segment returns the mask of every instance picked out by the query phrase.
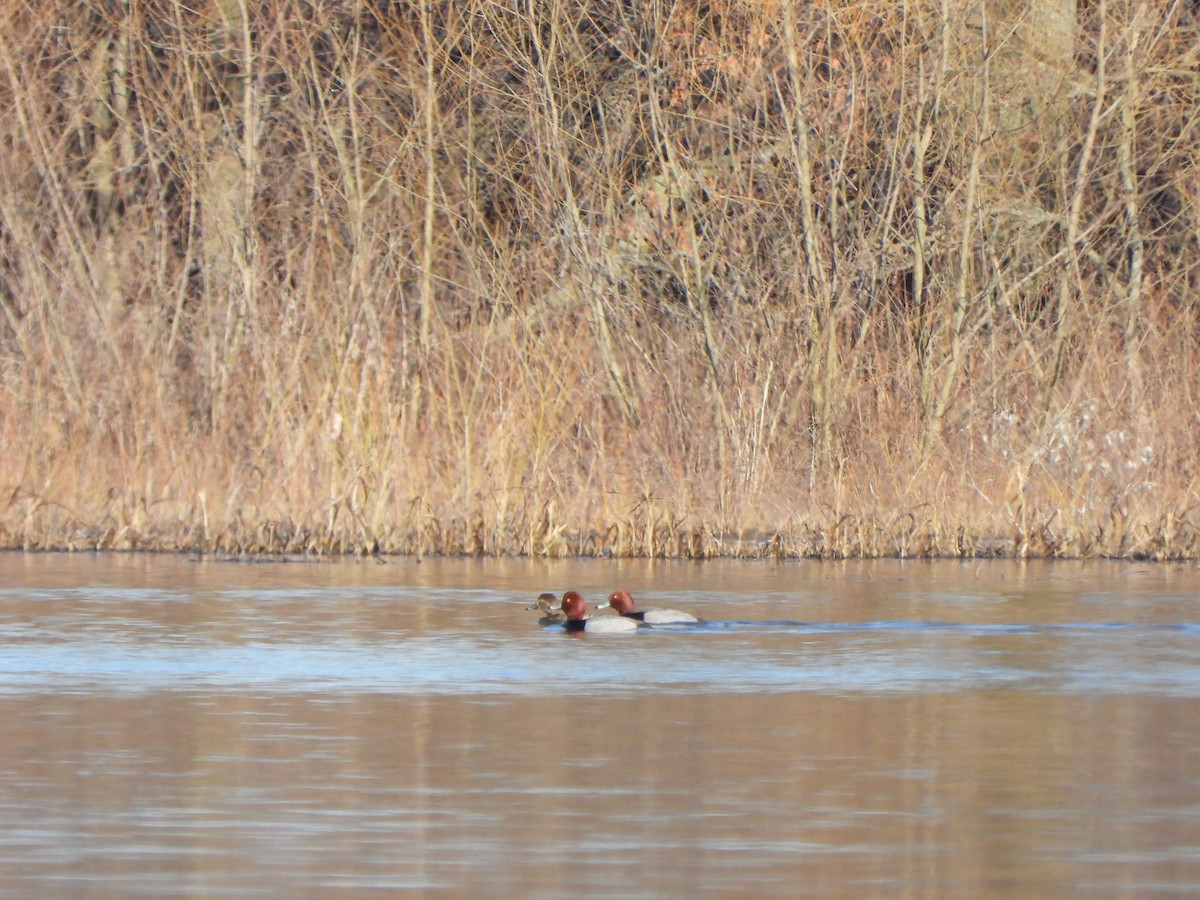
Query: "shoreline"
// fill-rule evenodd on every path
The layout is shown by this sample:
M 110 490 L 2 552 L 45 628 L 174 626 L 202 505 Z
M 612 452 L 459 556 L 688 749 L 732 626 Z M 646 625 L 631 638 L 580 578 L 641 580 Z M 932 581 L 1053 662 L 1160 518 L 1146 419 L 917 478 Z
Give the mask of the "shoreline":
M 973 538 L 957 532 L 948 535 L 924 534 L 921 543 L 907 549 L 877 545 L 869 549 L 839 548 L 817 535 L 802 539 L 779 534 L 712 537 L 707 542 L 669 541 L 650 552 L 636 550 L 619 553 L 592 535 L 563 536 L 554 546 L 534 553 L 511 549 L 475 550 L 455 547 L 434 550 L 388 546 L 373 542 L 335 550 L 311 540 L 305 547 L 265 547 L 227 537 L 187 545 L 142 534 L 135 540 L 89 543 L 83 538 L 55 541 L 0 542 L 0 553 L 41 555 L 66 554 L 187 556 L 199 561 L 313 563 L 335 561 L 372 561 L 382 564 L 429 559 L 625 560 L 702 561 L 733 560 L 793 561 L 798 562 L 888 560 L 905 561 L 962 561 L 981 560 L 1036 561 L 1199 562 L 1200 552 L 1195 548 L 1200 534 L 1192 530 L 1187 548 L 1169 545 L 1160 535 L 1149 534 L 1142 543 L 1130 545 L 1119 552 L 1105 552 L 1094 545 L 1084 548 L 1036 540 L 997 537 Z

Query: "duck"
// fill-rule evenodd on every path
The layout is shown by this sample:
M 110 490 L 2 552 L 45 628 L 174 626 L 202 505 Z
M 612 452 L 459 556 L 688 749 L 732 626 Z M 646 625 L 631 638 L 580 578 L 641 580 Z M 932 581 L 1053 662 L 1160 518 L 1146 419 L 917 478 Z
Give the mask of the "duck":
M 567 631 L 584 631 L 590 633 L 615 633 L 633 631 L 640 627 L 640 622 L 622 617 L 587 617 L 585 600 L 577 591 L 567 591 L 563 596 L 559 608 L 566 616 L 566 621 L 563 623 Z
M 528 606 L 525 610 L 541 610 L 543 614 L 538 620 L 538 624 L 544 626 L 564 623 L 564 614 L 560 606 L 555 606 L 559 601 L 555 594 L 548 592 L 543 592 L 538 597 L 534 605 Z
M 704 621 L 695 616 L 678 610 L 653 608 L 643 611 L 636 610 L 634 599 L 628 591 L 618 590 L 611 593 L 607 601 L 598 605 L 597 609 L 611 608 L 617 611 L 621 617 L 642 622 L 648 625 L 683 624 L 698 624 Z

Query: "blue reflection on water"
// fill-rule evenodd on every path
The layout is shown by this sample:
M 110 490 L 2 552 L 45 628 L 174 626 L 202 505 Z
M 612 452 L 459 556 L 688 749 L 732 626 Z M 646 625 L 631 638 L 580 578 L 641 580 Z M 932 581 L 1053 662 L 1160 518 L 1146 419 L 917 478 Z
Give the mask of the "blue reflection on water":
M 114 623 L 118 638 L 83 630 L 74 637 L 58 629 L 50 640 L 32 624 L 8 622 L 0 632 L 6 646 L 0 658 L 0 692 L 79 691 L 134 692 L 165 689 L 236 688 L 273 691 L 330 691 L 440 694 L 543 694 L 549 692 L 585 695 L 681 690 L 696 693 L 737 693 L 753 691 L 868 692 L 952 691 L 1011 686 L 1044 692 L 1149 693 L 1170 696 L 1200 696 L 1200 626 L 1190 623 L 1075 622 L 1046 624 L 969 624 L 941 621 L 816 622 L 769 620 L 710 622 L 700 625 L 645 628 L 628 635 L 577 635 L 554 626 L 510 634 L 452 630 L 420 636 L 387 631 L 370 640 L 283 633 L 269 641 L 260 628 L 252 639 L 235 643 L 152 629 L 139 634 L 132 623 Z

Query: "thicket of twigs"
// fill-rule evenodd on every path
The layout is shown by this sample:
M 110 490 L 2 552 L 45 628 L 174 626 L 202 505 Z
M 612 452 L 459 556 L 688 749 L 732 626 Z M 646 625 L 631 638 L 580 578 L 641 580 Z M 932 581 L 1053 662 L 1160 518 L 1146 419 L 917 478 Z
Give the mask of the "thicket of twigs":
M 1056 2 L 820 0 L 453 0 L 438 2 L 53 2 L 5 4 L 0 22 L 0 545 L 31 548 L 187 548 L 213 552 L 876 555 L 1089 555 L 1197 557 L 1200 463 L 1200 28 L 1192 1 L 1090 0 L 1072 21 Z

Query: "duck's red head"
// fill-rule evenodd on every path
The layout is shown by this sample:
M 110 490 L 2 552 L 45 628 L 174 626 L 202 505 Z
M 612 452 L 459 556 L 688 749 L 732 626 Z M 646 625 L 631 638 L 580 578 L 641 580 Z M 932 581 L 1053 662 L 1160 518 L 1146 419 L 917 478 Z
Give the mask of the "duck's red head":
M 561 608 L 569 620 L 582 620 L 586 614 L 586 604 L 583 597 L 577 591 L 568 591 L 562 596 Z
M 635 611 L 635 603 L 630 593 L 624 590 L 613 591 L 608 598 L 607 605 L 615 610 L 620 614 L 625 615 Z

